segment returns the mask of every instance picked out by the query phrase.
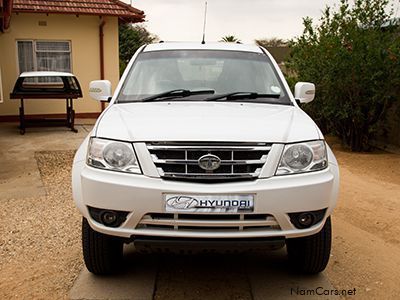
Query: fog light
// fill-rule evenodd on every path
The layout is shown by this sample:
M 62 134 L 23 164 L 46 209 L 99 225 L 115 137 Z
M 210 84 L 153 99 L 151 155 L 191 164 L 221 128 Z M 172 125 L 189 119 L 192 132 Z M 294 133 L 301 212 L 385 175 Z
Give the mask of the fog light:
M 323 210 L 311 211 L 302 212 L 290 213 L 288 214 L 290 218 L 291 223 L 297 228 L 300 229 L 304 229 L 309 228 L 322 221 L 323 217 L 325 216 L 326 210 L 327 209 L 321 209 Z
M 100 208 L 88 207 L 89 212 L 92 219 L 97 222 L 106 226 L 111 227 L 119 227 L 122 223 L 126 221 L 127 216 L 129 212 L 124 211 L 110 210 L 102 209 Z
M 118 218 L 117 214 L 113 211 L 104 211 L 101 216 L 101 219 L 104 224 L 109 226 L 112 225 L 116 222 Z
M 308 213 L 302 213 L 297 217 L 298 221 L 299 224 L 305 228 L 310 227 L 314 222 L 314 216 L 312 214 Z

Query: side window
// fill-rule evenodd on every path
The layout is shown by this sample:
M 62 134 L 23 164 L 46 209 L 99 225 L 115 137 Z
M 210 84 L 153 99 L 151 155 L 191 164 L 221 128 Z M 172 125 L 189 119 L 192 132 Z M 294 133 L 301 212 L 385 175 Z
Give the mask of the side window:
M 79 89 L 76 79 L 73 77 L 67 77 L 68 85 L 69 83 L 69 88 L 72 90 L 78 91 Z

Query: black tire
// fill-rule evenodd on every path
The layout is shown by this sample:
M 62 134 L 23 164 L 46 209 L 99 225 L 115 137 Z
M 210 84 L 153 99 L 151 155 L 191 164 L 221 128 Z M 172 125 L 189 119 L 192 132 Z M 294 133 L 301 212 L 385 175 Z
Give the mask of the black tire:
M 82 218 L 82 245 L 84 261 L 87 268 L 91 273 L 98 275 L 105 275 L 113 273 L 119 268 L 123 255 L 123 243 L 121 239 L 94 231 L 90 226 L 86 218 Z
M 286 244 L 288 255 L 290 262 L 295 269 L 304 273 L 315 274 L 323 271 L 326 267 L 329 261 L 331 246 L 331 219 L 328 217 L 322 230 L 315 235 L 299 238 L 286 239 Z

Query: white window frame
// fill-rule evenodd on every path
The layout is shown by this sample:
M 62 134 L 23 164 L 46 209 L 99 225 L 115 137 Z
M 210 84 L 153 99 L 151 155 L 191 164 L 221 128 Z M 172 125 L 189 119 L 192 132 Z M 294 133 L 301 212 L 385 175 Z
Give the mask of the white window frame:
M 34 69 L 33 71 L 37 71 L 37 58 L 36 53 L 39 52 L 49 52 L 47 51 L 38 51 L 37 48 L 36 43 L 39 42 L 67 42 L 69 45 L 70 68 L 70 73 L 73 73 L 72 49 L 72 44 L 71 40 L 47 40 L 39 39 L 41 40 L 29 39 L 20 39 L 16 40 L 16 57 L 17 65 L 16 63 L 18 75 L 22 73 L 21 69 L 20 71 L 19 61 L 18 42 L 31 42 L 32 44 L 33 63 Z M 59 51 L 55 50 L 50 52 L 58 53 L 56 52 L 62 53 L 66 53 L 66 51 Z

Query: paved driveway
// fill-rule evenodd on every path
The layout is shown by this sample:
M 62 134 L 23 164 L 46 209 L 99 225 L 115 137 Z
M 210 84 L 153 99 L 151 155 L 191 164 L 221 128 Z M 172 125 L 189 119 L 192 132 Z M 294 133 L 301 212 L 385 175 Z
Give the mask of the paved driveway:
M 287 265 L 286 255 L 284 250 L 262 253 L 256 253 L 244 255 L 237 254 L 189 255 L 176 255 L 172 254 L 154 255 L 135 253 L 133 247 L 128 247 L 125 252 L 126 264 L 122 274 L 109 277 L 98 277 L 91 274 L 84 268 L 75 283 L 70 293 L 71 299 L 228 299 L 302 299 L 306 296 L 300 294 L 307 289 L 331 290 L 333 288 L 325 275 L 305 276 L 292 272 Z M 311 295 L 306 299 L 337 299 L 334 297 Z
M 64 291 L 64 295 L 74 299 L 267 299 L 288 298 L 293 299 L 305 297 L 295 293 L 307 289 L 314 289 L 321 287 L 328 289 L 332 287 L 325 275 L 311 276 L 303 276 L 293 273 L 288 267 L 284 250 L 266 253 L 218 255 L 145 255 L 136 253 L 131 245 L 125 248 L 126 256 L 126 266 L 121 274 L 109 277 L 96 277 L 89 273 L 84 267 L 79 275 L 70 274 L 71 278 L 77 277 L 73 285 L 66 284 L 62 285 L 51 280 L 55 277 L 43 270 L 39 278 L 29 275 L 32 270 L 24 273 L 29 277 L 22 281 L 7 275 L 2 289 L 5 295 L 9 295 L 6 287 L 13 289 L 18 285 L 18 292 L 21 297 L 26 297 L 34 295 L 47 295 L 54 289 L 58 298 L 63 292 L 58 292 L 55 286 L 72 286 L 71 291 Z M 0 199 L 36 199 L 47 197 L 51 191 L 44 186 L 35 157 L 36 151 L 75 150 L 91 129 L 91 125 L 78 125 L 79 133 L 75 134 L 59 128 L 30 128 L 24 136 L 19 135 L 15 124 L 0 124 L 1 135 L 0 142 L 0 158 L 2 162 L 0 170 Z M 23 250 L 29 261 L 36 261 L 46 256 L 45 252 L 40 253 L 32 249 Z M 13 249 L 20 232 L 8 232 L 10 249 Z M 71 240 L 71 249 L 79 248 L 79 238 Z M 81 264 L 82 258 L 74 254 L 74 258 L 68 258 Z M 38 282 L 45 287 L 42 294 L 36 288 Z M 58 248 L 56 239 L 48 244 Z M 1 253 L 10 258 L 11 252 L 5 252 Z M 79 226 L 69 229 L 78 232 Z M 47 265 L 37 264 L 45 269 Z M 65 192 L 69 196 L 68 187 Z M 56 280 L 64 280 L 62 276 Z M 18 256 L 12 259 L 18 260 Z M 59 261 L 64 257 L 58 257 Z M 45 234 L 39 232 L 34 234 Z

